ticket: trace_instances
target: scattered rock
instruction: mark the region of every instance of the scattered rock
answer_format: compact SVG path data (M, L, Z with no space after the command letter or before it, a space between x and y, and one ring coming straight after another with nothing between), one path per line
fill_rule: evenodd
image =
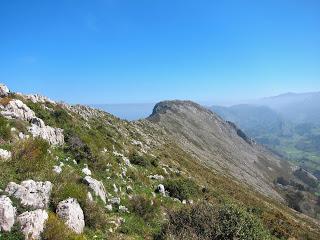
M117 193L118 193L119 189L117 188L116 184L113 184L114 192Z
M14 225L16 212L16 208L14 206L13 208L12 201L6 196L1 196L0 199L0 232L3 231L7 232L11 231L12 226Z
M62 171L62 167L60 166L54 166L53 168L53 172L57 173L55 174L60 174Z
M7 186L5 190L9 195L13 196L21 201L21 204L24 206L32 207L36 209L43 209L48 207L49 200L52 188L52 183L48 181L44 182L36 182L32 180L26 180L28 181L23 181L20 185L13 182L10 182Z
M127 186L126 189L126 191L128 194L133 193L133 188L131 186Z
M85 225L83 212L77 200L73 198L68 198L58 204L56 212L59 217L63 220L64 220L66 224L70 229L79 234L82 233Z
M106 192L104 186L102 182L92 178L93 177L87 176L84 179L84 181L90 188L94 193L95 195L100 197L103 202L106 203Z
M21 230L24 235L26 240L35 239L40 239L40 236L44 229L46 220L48 219L48 215L46 211L38 209L38 210L22 213L24 214L19 215L17 219L21 227Z
M112 205L111 204L107 204L109 205L106 205L106 209L109 211L112 211L113 209Z
M86 167L82 169L82 173L88 176L91 176L92 174L91 170L87 167L89 166L84 166Z
M121 199L119 197L115 197L113 198L112 198L108 200L109 202L110 203L114 205L117 204L115 205L120 205Z
M5 161L10 159L12 155L11 152L3 149L0 149L0 159L5 160Z
M7 95L11 92L10 91L6 85L2 84L0 84L0 97L4 97L9 96Z
M124 213L129 213L128 208L124 206L120 205L118 209L119 209L119 212Z
M87 201L89 202L93 202L93 197L90 191L89 193L88 191L87 196Z
M159 184L156 189L156 193L157 192L164 196L166 195L165 190L165 188L163 184Z
M149 179L162 181L163 179L164 181L164 177L161 175L152 175L148 176Z

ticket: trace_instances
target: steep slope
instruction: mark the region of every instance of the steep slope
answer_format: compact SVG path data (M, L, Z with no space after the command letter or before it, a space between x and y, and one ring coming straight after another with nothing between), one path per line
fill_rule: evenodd
M280 160L249 139L242 131L238 129L232 124L223 120L219 116L195 103L187 101L169 101L157 104L154 109L153 114L147 119L153 122L164 128L168 134L173 136L182 148L198 158L202 163L211 167L215 170L236 178L240 182L245 183L253 187L262 193L279 199L281 198L278 193L274 190L273 181L277 176L286 176L292 172L288 163Z

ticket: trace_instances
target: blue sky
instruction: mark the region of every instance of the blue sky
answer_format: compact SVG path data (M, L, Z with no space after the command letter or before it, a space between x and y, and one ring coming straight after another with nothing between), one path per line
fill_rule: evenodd
M290 91L299 92L320 91L320 0L224 0L89 0L27 0L1 0L0 5L0 82L4 82L17 92L39 92L54 99L75 103L124 103L155 102L165 99L187 99L217 103L274 95Z

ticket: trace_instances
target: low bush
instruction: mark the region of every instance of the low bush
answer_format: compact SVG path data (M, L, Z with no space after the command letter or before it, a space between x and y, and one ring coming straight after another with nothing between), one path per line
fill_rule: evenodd
M159 240L171 238L174 239L185 239L208 240L227 240L231 239L246 240L266 240L271 239L270 235L264 228L260 221L244 210L234 206L224 206L220 208L205 203L201 203L190 207L186 207L178 211L170 211L168 215L168 222L164 224L159 234L155 238Z
M108 223L107 218L107 216L103 207L94 202L86 202L83 209L85 217L85 220L86 226L92 228L96 230L102 230L106 228Z
M146 167L150 166L151 165L150 161L146 157L142 156L137 153L134 153L129 156L129 158L131 163L135 165Z
M156 201L145 198L147 197L141 196L139 195L132 198L132 199L129 206L130 212L132 212L139 216L146 221L150 220L154 218L159 208L158 204Z
M170 197L177 198L182 201L183 200L187 200L196 195L200 193L200 190L196 183L190 179L184 179L180 178L178 179L170 179L166 180L163 184L165 188L169 193Z
M30 139L23 141L16 146L15 146L13 150L12 161L16 169L17 173L25 174L28 175L33 173L42 171L48 168L49 160L48 151L49 147L49 143L39 138L34 139Z
M0 116L0 138L5 141L9 140L11 137L11 128L9 123L8 120L7 120L2 116Z

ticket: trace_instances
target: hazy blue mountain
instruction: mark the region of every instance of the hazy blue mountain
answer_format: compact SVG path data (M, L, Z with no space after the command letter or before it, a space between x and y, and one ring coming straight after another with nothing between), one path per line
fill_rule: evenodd
M136 120L148 117L152 112L153 108L155 104L151 103L142 103L140 104L99 104L93 105L91 106L102 110L103 110L112 114L122 119L129 120Z
M320 92L313 92L309 93L288 93L277 96L265 98L253 102L254 104L259 105L267 106L279 113L284 118L289 121L296 123L320 123Z

